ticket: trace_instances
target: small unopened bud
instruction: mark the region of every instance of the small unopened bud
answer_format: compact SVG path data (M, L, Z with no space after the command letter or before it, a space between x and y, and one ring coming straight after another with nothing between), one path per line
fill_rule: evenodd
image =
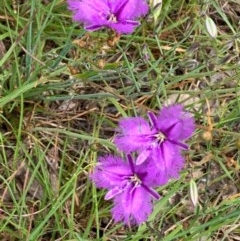
M159 17L161 13L162 7L162 0L150 0L150 5L152 9L154 24L155 27L158 27Z
M204 131L202 134L202 139L206 141L211 141L212 139L212 132L210 131Z
M215 23L212 18L211 18L208 16L207 15L205 22L206 28L209 34L212 38L216 38L217 37L217 33L218 33L217 27Z
M198 203L198 191L196 183L192 178L190 181L190 196L193 206L196 207Z
M106 63L104 59L100 59L98 62L98 67L102 69L104 68Z

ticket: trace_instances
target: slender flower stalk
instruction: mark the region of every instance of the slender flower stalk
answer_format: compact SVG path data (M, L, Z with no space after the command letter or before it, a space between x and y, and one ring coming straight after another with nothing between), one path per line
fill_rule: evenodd
M166 178L178 177L180 171L184 164L184 160L181 154L181 149L187 149L188 145L184 141L190 137L194 130L194 119L188 113L183 110L183 106L179 105L171 105L173 106L164 107L157 116L151 112L148 113L149 122L141 117L125 118L120 121L119 126L118 133L114 141L117 147L122 151L126 153L137 151L139 154L135 164L139 165L150 159L154 162L161 176L166 174Z
M109 156L99 159L99 162L91 176L93 181L97 187L109 189L105 196L105 200L114 199L114 206L112 210L113 217L115 221L122 221L126 224L140 224L147 219L152 210L152 198L159 199L159 194L152 188L157 185L152 177L153 166L148 161L140 165L136 165L130 154L127 157L127 162L122 159L122 158L114 156ZM166 183L167 180L162 180L162 183Z
M86 30L93 31L97 30L103 27L107 27L113 29L119 34L128 34L133 32L134 30L140 23L137 19L147 14L149 8L147 2L144 0L81 0L67 0L69 10L73 11L73 20L83 24Z

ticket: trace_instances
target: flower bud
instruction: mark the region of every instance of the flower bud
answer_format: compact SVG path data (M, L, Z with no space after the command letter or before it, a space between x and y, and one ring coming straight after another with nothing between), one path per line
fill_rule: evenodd
M204 131L201 136L203 140L207 141L211 141L212 139L212 132L210 131Z

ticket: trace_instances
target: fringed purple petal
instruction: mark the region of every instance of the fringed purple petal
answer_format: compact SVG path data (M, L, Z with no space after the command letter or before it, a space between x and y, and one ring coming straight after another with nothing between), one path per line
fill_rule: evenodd
M158 169L158 175L161 176L161 182L165 180L166 179L179 177L179 174L184 165L184 161L183 157L182 157L179 149L169 141L166 141L160 145L159 148L155 148L152 152L152 153L151 157L155 164L157 169Z
M124 193L118 196L114 199L114 206L112 210L113 217L116 222L121 221L123 221L125 224L130 225L140 224L147 220L148 217L152 210L151 196L150 196L149 192L144 189L143 187L139 186L139 187L132 188L134 187L129 187Z
M141 179L144 184L151 188L152 187L156 187L164 185L169 181L169 178L164 171L162 172L159 171L158 167L156 167L155 160L154 162L152 158L151 160L152 154L143 164L139 165L136 166L136 172Z
M114 142L118 148L118 149L127 153L129 153L136 150L144 148L147 146L151 145L151 140L147 137L153 133L150 128L148 122L144 119L140 117L134 117L132 118L127 118L120 120L119 124L119 128L118 130L119 134L115 137Z
M108 11L108 7L104 1L99 1L95 0L91 1L83 0L84 1L74 0L69 0L67 1L68 5L68 9L72 11L73 11L73 20L77 22L83 23L85 27L89 26L106 24L106 19L102 13L106 11Z
M117 16L119 15L124 8L128 2L130 0L109 0L108 3L112 13L113 13Z
M120 9L117 11L117 15L119 20L125 19L132 20L143 16L147 14L149 10L149 5L148 7L147 1L143 0L129 0L125 3L127 4L122 5ZM116 3L118 2L119 3L123 1L121 0L117 0Z
M109 27L115 30L117 33L122 34L127 34L132 33L135 29L140 23L137 21L123 21L125 22L109 23L108 22L108 27Z
M188 138L193 134L195 127L194 120L190 115L190 114L184 111L182 105L172 105L167 107L163 107L160 113L157 118L157 128L166 135L169 139L173 140L180 141L184 140Z
M107 157L99 159L99 163L95 168L92 175L90 176L93 181L98 187L107 188L109 189L116 186L120 186L121 187L124 183L123 184L124 177L131 175L132 175L131 169L129 168L129 164L123 161L121 158L112 156L107 156Z

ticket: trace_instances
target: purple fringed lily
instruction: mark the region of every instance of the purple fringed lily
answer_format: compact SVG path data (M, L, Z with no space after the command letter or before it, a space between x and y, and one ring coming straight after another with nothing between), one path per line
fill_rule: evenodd
M137 19L147 14L149 8L147 2L144 0L68 0L68 9L73 11L73 20L77 22L83 23L86 30L93 31L97 30L103 27L108 27L115 30L117 33L122 34L122 33L127 34L132 33L136 27L140 24Z
M135 164L139 165L149 159L153 160L157 168L161 175L166 175L168 179L170 177L178 177L179 171L184 166L184 160L181 154L181 149L186 149L189 147L183 142L193 134L194 128L194 120L190 115L190 114L184 111L182 105L171 105L173 106L164 107L157 116L151 112L148 113L150 123L140 117L125 118L119 121L119 132L114 141L118 148L122 151L129 153L137 150L139 154Z
M113 217L115 221L122 221L126 224L140 224L145 221L148 217L152 210L152 197L156 199L160 198L159 194L152 188L154 185L154 181L152 178L152 167L146 162L141 165L136 165L129 154L127 157L128 162L125 162L122 158L114 156L109 156L99 159L99 162L90 178L93 180L97 187L109 189L105 197L105 200L114 199L114 206L112 210ZM161 181L166 182L166 179Z

